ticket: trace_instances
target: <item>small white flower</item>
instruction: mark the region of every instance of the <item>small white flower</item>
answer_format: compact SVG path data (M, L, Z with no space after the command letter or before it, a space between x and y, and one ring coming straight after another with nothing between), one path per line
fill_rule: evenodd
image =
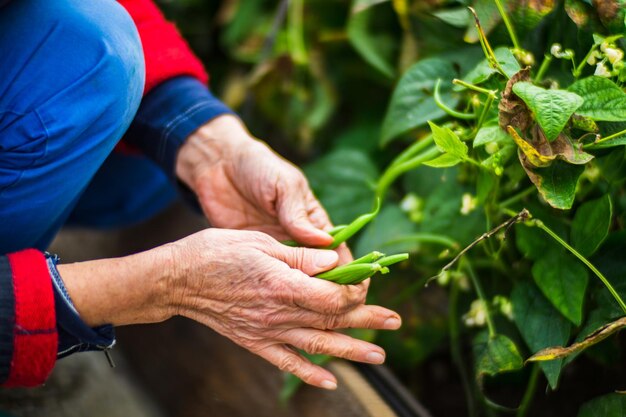
M596 50L594 50L589 56L587 60L587 64L590 65L596 65L598 61L598 59L602 59L602 55Z
M463 317L465 324L469 327L481 327L486 324L487 310L485 303L482 300L478 299L472 302L470 309Z
M602 42L600 48L602 52L605 52L608 47L609 49L610 45L607 41L603 41L605 42Z
M562 50L562 48L561 44L557 43L555 43L551 46L550 51L550 52L553 56L557 58L561 58Z
M596 69L594 73L594 75L607 78L611 77L611 73L603 62L601 62L596 65Z
M400 208L405 212L411 212L419 209L421 205L420 199L413 193L408 193L402 200L400 204Z
M614 65L615 64L621 61L624 57L624 53L621 49L617 48L606 48L604 52L606 56L610 63Z
M467 215L473 211L476 207L477 203L477 199L470 194L469 193L465 193L462 197L462 205L460 210L460 214Z

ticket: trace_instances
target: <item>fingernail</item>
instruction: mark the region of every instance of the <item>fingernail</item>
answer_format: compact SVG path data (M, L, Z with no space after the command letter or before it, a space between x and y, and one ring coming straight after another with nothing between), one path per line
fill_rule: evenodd
M381 353L375 352L371 352L367 354L366 359L367 362L375 364L381 364L384 362L385 358Z
M330 266L335 264L338 260L338 254L334 251L328 250L324 250L316 253L314 259L315 267L322 269L327 268Z
M397 318L393 317L395 318L390 318L385 321L383 325L384 330L385 329L394 330L399 328L401 324L401 321Z
M334 390L337 388L337 384L334 382L330 380L325 380L320 383L321 387L328 390Z

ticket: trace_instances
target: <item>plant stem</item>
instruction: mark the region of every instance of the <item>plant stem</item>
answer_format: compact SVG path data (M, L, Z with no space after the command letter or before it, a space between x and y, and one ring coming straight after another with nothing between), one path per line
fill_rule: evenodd
M484 88L468 83L467 82L460 79L453 79L453 84L460 85L471 90L479 92L485 94L493 96L493 98L496 98L497 90L488 90Z
M410 159L426 148L434 142L433 134L428 134L422 138L417 140L410 146L400 153L389 165L388 169L393 166L397 165Z
M468 273L478 296L482 303L484 304L486 312L486 321L489 333L490 338L494 338L497 333L491 315L490 307L481 284L472 267L470 263L466 258L462 261L464 267Z
M544 59L535 77L535 83L538 83L542 81L543 77L549 68L551 63L553 59L551 55L546 54L545 56L544 54Z
M475 133L476 135L482 126L487 117L488 113L489 112L495 98L495 94L489 94L487 97L486 101L478 121L474 129Z
M495 0L496 5L501 16L504 22L512 41L513 45L516 50L521 50L521 48L516 34L514 28L509 19L507 14L502 5L500 0Z
M531 373L528 384L521 403L516 414L516 417L525 417L527 414L536 390L539 374L540 376L540 368L538 364L534 364L532 368Z
M575 78L578 78L582 72L587 61L592 54L596 49L598 45L594 44L590 49L578 66L574 69L573 74Z
M536 187L533 185L511 197L503 201L498 205L501 207L507 207L521 200L528 195L532 194L535 190L536 192Z
M441 79L438 79L435 85L433 97L437 106L447 114L453 117L464 120L472 120L476 118L476 114L465 113L459 112L447 106L441 99L440 95L439 90Z
M582 146L585 148L593 146L613 139L620 136L625 135L626 135L626 129L623 130L615 133L603 138L597 140L588 144Z
M433 159L442 154L435 145L408 160L392 165L383 173L378 182L376 188L376 194L378 198L383 199L389 186L401 175L417 167L423 163Z
M451 288L449 302L449 323L450 345L450 349L453 362L456 366L460 375L468 410L468 416L473 417L476 413L476 406L474 401L473 390L462 355L461 346L458 305L459 293L458 281L454 278L451 282Z
M625 314L626 312L626 304L611 284L603 274L583 256L548 227L541 221L537 219L530 221L531 225L534 225L544 231L565 248L569 251L588 267L603 283L617 302Z
M479 37L482 47L487 59L492 67L495 69L508 80L510 78L503 69L496 57L494 52L490 45L481 25L477 14L474 8L468 7L474 18L475 22L475 26L478 32Z

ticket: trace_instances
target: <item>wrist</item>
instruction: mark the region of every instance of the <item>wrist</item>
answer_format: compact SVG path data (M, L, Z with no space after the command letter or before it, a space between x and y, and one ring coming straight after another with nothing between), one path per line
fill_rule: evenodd
M228 114L217 117L203 125L189 136L178 152L175 170L178 178L194 191L198 178L213 166L224 161L231 161L235 159L238 152L256 142L238 117Z

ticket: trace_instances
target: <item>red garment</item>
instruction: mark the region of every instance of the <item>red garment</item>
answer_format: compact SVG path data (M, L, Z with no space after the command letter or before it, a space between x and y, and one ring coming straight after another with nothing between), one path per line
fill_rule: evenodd
M14 293L13 353L8 378L4 381L3 386L35 386L43 384L54 367L58 347L53 287L46 262L42 253L33 249L29 249L7 255L8 264L0 262L0 267L10 268L8 276L12 276ZM185 75L195 77L205 84L209 78L201 63L194 55L173 24L167 22L152 0L119 0L135 22L143 45L146 67L146 80L144 95L160 83L177 76Z

